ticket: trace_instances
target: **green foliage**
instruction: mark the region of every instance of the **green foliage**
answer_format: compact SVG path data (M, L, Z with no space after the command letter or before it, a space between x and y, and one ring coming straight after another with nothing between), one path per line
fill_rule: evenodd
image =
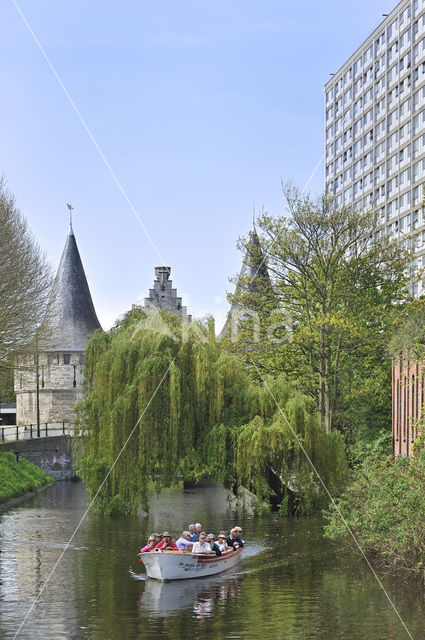
M362 548L367 553L375 554L385 565L398 571L410 573L415 572L422 575L425 567L425 532L424 528L425 510L425 493L423 489L425 482L425 453L422 449L415 459L377 455L375 450L365 458L362 464L354 470L352 481L337 502L338 507ZM331 506L326 513L327 523L324 534L331 539L352 539L335 507Z
M0 476L1 480L0 487L0 503L5 501L13 497L18 496L27 491L33 490L53 481L53 478L47 474L40 468L22 458L17 462L14 454L10 452L0 453Z
M405 357L412 360L420 360L425 358L425 298L422 297L417 299L408 301L403 305L399 305L393 310L392 321L393 321L391 338L389 342L389 353L393 358L398 357L404 352Z
M392 329L392 315L394 304L407 300L408 265L411 257L398 243L379 231L380 221L376 213L335 206L335 202L325 196L315 202L289 185L284 190L290 216L274 217L265 213L257 222L261 231L261 245L268 264L273 286L272 294L264 287L262 298L253 287L254 277L244 275L232 299L235 304L258 313L260 328L254 336L252 314L247 313L241 323L235 350L243 355L249 364L252 360L261 371L273 374L282 373L313 399L323 424L329 432L336 427L343 432L359 430L373 423L378 430L388 423L391 413L391 382L387 346ZM250 254L250 241L242 245L249 258L255 260Z
M97 498L97 506L106 513L134 511L140 502L147 508L147 486L153 481L158 488L173 485L181 479L196 481L207 478L244 486L255 492L261 503L270 493L267 476L269 465L280 481L296 484L300 508L313 508L323 499L322 491L295 439L283 420L269 391L262 385L251 380L242 361L227 351L216 339L211 321L186 325L175 316L166 312L157 313L155 318L141 309L134 309L108 334L97 333L87 347L84 398L76 413L82 436L82 450L78 469L91 496L95 495L111 468L111 472ZM327 435L319 424L313 402L295 390L281 376L268 382L273 393L318 469L332 489L344 482L346 467L343 440L338 434ZM124 445L137 424L130 441Z
M0 366L0 402L16 402L16 396L14 390L14 385L13 364L10 362L9 366Z
M297 508L306 514L328 499L309 461L311 461L329 491L333 493L344 485L348 472L345 456L345 444L340 433L327 434L321 426L312 400L293 389L281 375L275 379L267 375L266 379L267 387L257 387L260 398L260 415L256 415L252 421L242 427L238 433L237 444L237 475L241 484L252 488L258 497L265 500L269 490L267 482L268 471L272 470L276 476L282 478L286 487L295 492L297 499ZM276 405L269 402L270 395L269 388L283 412L276 410Z

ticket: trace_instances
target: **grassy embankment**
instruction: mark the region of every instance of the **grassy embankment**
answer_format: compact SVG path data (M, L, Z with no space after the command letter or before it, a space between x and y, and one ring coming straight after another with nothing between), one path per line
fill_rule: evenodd
M14 453L8 452L0 453L0 504L11 498L18 496L28 491L37 489L48 483L53 481L53 478L39 468L21 457L17 463Z

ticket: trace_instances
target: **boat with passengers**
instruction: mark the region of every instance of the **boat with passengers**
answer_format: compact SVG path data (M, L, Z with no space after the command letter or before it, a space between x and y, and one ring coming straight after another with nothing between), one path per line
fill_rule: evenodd
M235 549L231 549L219 555L212 554L208 555L200 553L192 553L187 551L169 550L162 551L158 549L152 552L140 554L140 559L143 563L148 577L164 581L203 577L213 575L237 567L240 562L243 547Z

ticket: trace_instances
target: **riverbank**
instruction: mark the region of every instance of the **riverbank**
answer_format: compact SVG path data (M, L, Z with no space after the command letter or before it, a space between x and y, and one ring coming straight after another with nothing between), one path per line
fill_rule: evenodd
M53 478L46 473L40 468L20 457L16 461L16 456L10 452L0 452L0 511L3 511L31 497L36 492L54 482Z
M333 540L347 540L351 543L351 537L347 525L364 551L376 562L401 577L416 576L425 584L425 536L424 532L425 502L424 486L425 474L425 451L417 449L413 458L372 455L364 460L362 464L353 470L351 480L340 497L336 500L338 511L331 505L328 510L325 531L326 536Z

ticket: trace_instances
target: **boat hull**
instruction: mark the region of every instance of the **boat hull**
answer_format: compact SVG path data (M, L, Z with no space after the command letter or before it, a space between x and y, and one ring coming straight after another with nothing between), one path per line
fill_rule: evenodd
M185 553L177 551L161 552L150 552L141 554L141 560L145 566L148 577L160 580L174 580L203 577L213 575L232 568L238 565L240 561L242 549L238 549L221 555L221 556Z

